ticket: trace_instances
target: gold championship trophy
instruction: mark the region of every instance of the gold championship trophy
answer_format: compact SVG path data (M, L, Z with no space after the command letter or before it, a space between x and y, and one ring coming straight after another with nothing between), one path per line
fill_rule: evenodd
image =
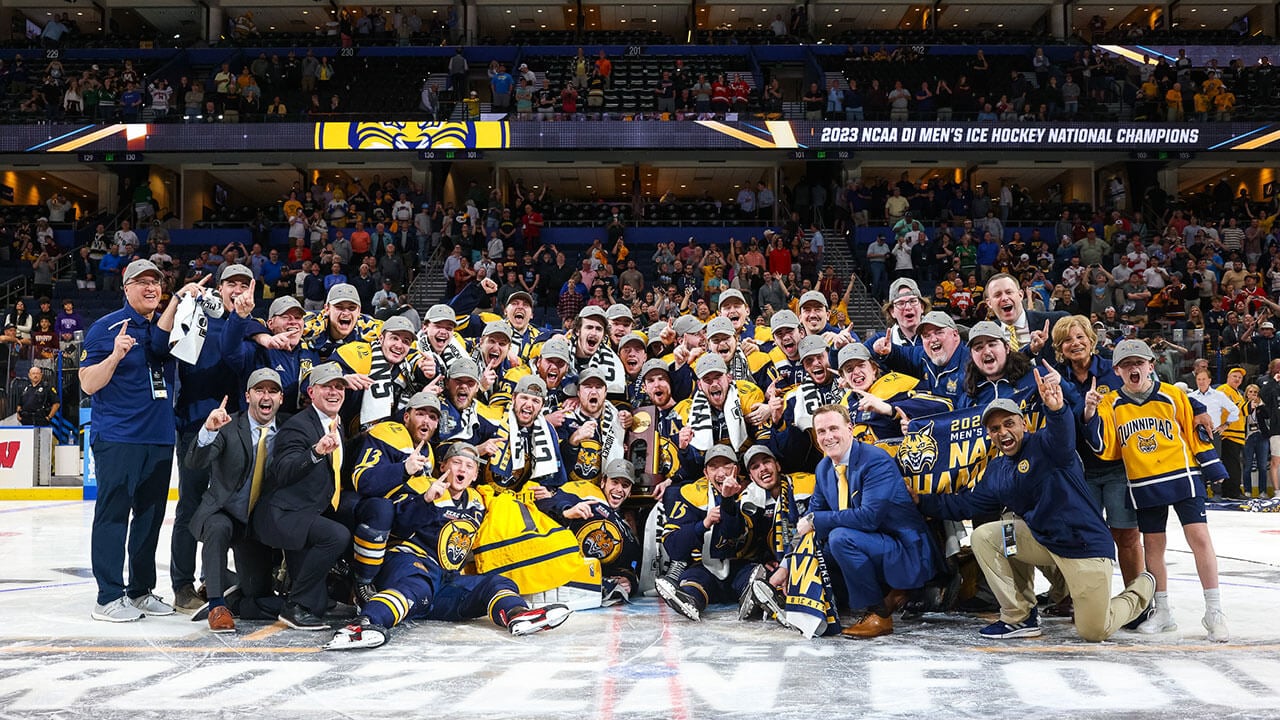
M632 497L651 497L653 488L664 479L659 473L659 446L655 423L656 411L654 406L649 405L635 409L632 414L633 418L632 429L625 434L625 455L636 470L635 486Z

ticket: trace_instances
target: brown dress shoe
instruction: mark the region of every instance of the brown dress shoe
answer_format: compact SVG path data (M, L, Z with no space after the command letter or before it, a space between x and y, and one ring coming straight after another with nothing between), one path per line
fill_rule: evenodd
M884 617L874 612L868 612L859 622L842 630L842 635L849 638L871 638L891 634L893 630L893 622L891 617Z
M236 632L236 627L234 619L229 609L225 606L221 605L210 609L208 617L208 623L211 631L215 633L232 633Z

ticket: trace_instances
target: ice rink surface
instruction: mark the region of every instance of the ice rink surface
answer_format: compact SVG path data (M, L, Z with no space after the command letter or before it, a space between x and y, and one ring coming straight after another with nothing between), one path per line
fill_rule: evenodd
M894 635L869 641L802 638L771 623L740 623L733 607L714 608L700 624L685 620L651 597L625 607L578 612L557 630L517 639L483 620L457 625L429 622L395 629L391 643L381 649L335 653L318 649L332 634L301 632L270 624L241 622L239 635L215 635L183 614L114 626L89 619L96 590L88 566L92 502L10 503L0 504L0 718L305 718L466 717L541 718L708 718L720 715L779 718L1204 718L1280 718L1280 622L1280 515L1210 512L1211 529L1220 559L1222 598L1234 639L1228 645L1209 645L1200 622L1204 604L1190 555L1176 526L1169 535L1170 590L1179 631L1160 635L1119 634L1102 645L1080 642L1067 620L1047 620L1043 638L985 642L975 632L993 617L927 615L923 620L898 622ZM168 528L161 538L159 578L167 586Z

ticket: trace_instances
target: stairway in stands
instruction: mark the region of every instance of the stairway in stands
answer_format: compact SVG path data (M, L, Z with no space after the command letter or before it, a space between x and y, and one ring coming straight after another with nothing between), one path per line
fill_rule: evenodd
M877 332L884 332L886 327L880 303L872 296L860 276L854 282L854 287L849 298L849 312L854 330L864 339ZM842 233L834 228L823 228L824 246L824 264L831 266L842 283L847 281L851 274L858 272L857 264ZM805 242L811 238L811 232L805 231Z
M425 267L413 280L408 291L409 302L424 316L429 306L447 301L447 283L443 275L443 265L444 257L443 253L437 253L427 262Z

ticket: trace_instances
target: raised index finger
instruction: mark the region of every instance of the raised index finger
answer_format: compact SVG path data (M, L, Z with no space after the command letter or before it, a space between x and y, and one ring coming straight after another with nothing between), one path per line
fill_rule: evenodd
M121 323L120 330L118 334L122 336L127 334L128 326L128 321L126 320Z
M224 395L220 404L219 408L225 410L228 400L228 396Z

